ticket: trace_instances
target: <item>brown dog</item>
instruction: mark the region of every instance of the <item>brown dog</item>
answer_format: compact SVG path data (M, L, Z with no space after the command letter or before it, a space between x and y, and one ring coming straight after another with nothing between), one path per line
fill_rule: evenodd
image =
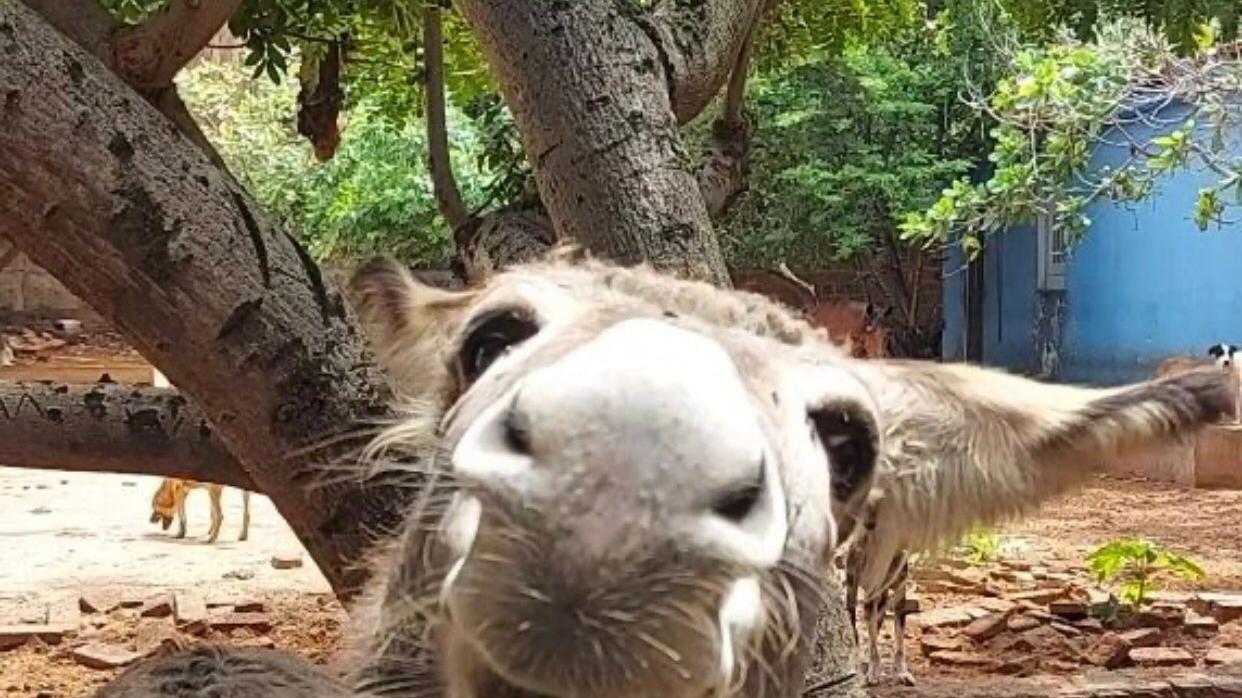
M206 489L211 501L211 523L208 534L208 543L213 543L217 540L223 519L221 503L222 486L217 484L203 483L172 478L165 478L153 497L151 523L161 522L164 530L169 528L175 515L178 520L178 531L177 538L185 538L187 523L185 508L185 500L190 490L198 488ZM243 517L241 533L238 540L247 541L250 520L249 503L249 492L243 489Z

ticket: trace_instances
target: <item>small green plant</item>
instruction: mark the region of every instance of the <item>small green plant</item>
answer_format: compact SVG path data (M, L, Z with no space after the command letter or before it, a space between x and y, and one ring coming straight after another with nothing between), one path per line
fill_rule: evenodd
M958 546L968 564L979 566L997 559L1000 549L1000 538L995 532L984 529L975 529L966 535Z
M1205 576L1203 569L1190 559L1151 541L1136 538L1116 540L1106 543L1088 556L1087 562L1101 584L1107 584L1114 587L1121 600L1135 607L1142 606L1146 601L1149 593L1169 578L1197 581Z

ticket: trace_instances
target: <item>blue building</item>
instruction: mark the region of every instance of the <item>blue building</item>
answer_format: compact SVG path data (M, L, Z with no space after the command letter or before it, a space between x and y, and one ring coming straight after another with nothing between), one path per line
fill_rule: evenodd
M1041 222L1012 229L991 238L980 260L965 271L961 252L949 253L945 271L943 356L951 360L968 359L1026 374L1070 382L1113 384L1146 378L1165 357L1181 354L1205 357L1208 346L1222 341L1242 345L1242 220L1242 211L1232 208L1232 222L1200 232L1191 217L1198 190L1220 180L1200 167L1191 167L1162 178L1150 199L1133 205L1098 200L1087 210L1092 223L1081 243L1068 250ZM1120 148L1106 147L1097 152L1092 166L1119 163L1124 155ZM1161 119L1180 123L1184 104L1161 109ZM1242 135L1232 141L1242 153Z

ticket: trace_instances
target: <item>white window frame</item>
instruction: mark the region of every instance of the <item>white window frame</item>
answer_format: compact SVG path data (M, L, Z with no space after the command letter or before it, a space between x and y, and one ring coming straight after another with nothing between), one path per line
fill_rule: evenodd
M1038 288L1042 291L1063 291L1066 287L1067 263L1069 248L1063 234L1053 230L1051 217L1041 213L1036 220L1038 247Z

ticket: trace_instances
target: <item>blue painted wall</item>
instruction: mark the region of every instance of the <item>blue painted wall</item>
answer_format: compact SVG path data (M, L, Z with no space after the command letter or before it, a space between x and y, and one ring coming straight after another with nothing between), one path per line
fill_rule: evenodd
M1207 346L1222 341L1242 344L1242 221L1200 232L1191 218L1197 190L1216 181L1208 172L1189 170L1162 179L1154 196L1145 202L1120 206L1107 201L1094 203L1087 212L1093 222L1084 240L1074 249L1068 263L1065 293L1037 291L1037 238L1032 227L1015 228L995 237L988 245L984 260L983 361L987 364L1065 381L1110 384L1146 378L1161 360L1175 354L1205 355ZM951 254L946 266L944 356L951 360L965 357L964 298L965 279L959 254ZM1095 165L1118 162L1123 154L1111 148L1097 154ZM1055 350L1051 357L1045 356L1045 345ZM1166 110L1161 116L1175 119L1177 115Z

